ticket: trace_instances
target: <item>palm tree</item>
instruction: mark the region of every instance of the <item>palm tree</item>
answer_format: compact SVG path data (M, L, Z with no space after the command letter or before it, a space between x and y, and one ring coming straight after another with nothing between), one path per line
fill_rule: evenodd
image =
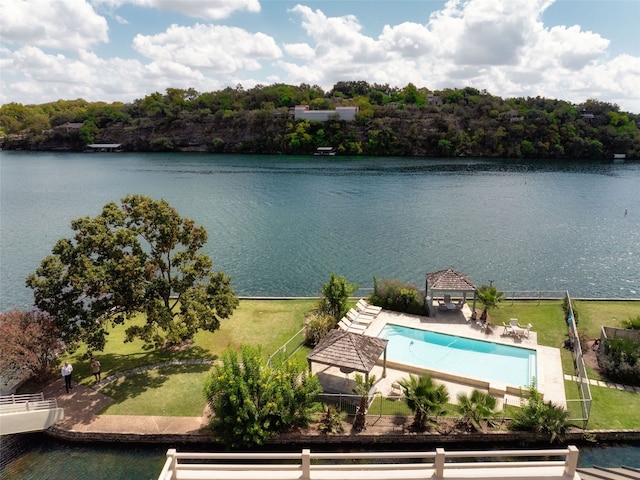
M448 401L449 397L448 392L445 385L437 385L427 373L419 377L412 375L408 379L404 379L398 382L404 390L406 404L414 411L414 421L412 427L413 431L425 431L430 416L437 416L446 413L444 408Z
M481 429L480 421L484 418L488 420L495 415L497 402L496 398L487 393L474 389L469 397L463 393L458 394L457 398L458 402L457 409L462 416L462 422L477 431Z
M356 384L352 391L355 394L361 396L358 408L357 409L353 425L354 430L359 432L366 429L366 415L368 407L368 396L369 392L375 383L376 379L375 375L373 375L366 380L361 374L356 374L355 379Z
M503 300L504 293L497 290L495 286L483 285L477 290L476 297L477 299L483 307L483 312L481 315L481 321L486 323L488 311L495 308L498 308L499 304Z

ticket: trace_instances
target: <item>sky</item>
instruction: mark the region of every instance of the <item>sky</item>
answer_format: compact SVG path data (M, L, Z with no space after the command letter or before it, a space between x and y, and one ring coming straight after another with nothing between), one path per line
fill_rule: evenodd
M168 88L192 88L203 93L241 85L245 88L278 83L319 85L326 91L339 81L361 80L403 88L409 83L432 90L470 86L504 98L541 96L579 103L592 99L617 104L621 110L640 114L640 0L316 0L312 1L264 0L0 0L0 103L17 102L26 105L81 98L88 101L129 102Z

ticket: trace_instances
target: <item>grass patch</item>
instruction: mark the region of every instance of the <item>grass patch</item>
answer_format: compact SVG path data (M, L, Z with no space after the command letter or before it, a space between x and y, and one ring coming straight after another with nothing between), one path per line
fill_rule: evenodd
M202 389L206 377L211 370L212 365L181 365L149 370L124 377L104 387L101 392L114 399L113 403L101 412L100 414L154 416L198 416L202 415L206 402Z

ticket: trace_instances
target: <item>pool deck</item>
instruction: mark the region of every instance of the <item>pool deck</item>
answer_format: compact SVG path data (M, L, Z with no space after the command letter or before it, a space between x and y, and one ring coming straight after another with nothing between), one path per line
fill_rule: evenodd
M528 337L518 337L504 334L503 326L494 326L490 328L482 328L471 320L471 310L466 304L462 310L438 311L435 317L418 316L384 310L375 318L363 334L377 337L386 324L392 324L485 341L533 349L537 350L537 388L543 395L545 400L549 400L566 408L566 400L562 367L560 353L561 349L538 345L537 334L534 330L530 331ZM377 378L376 388L383 394L388 394L393 391L392 384L409 375L407 371L387 367L386 378L382 378L382 359L372 372ZM439 380L446 384L452 401L454 401L458 393L469 393L475 388L482 389L468 379L451 375L444 375ZM490 392L499 399L500 404L520 405L520 396L511 389L503 393L503 386L497 386ZM438 379L438 374L434 373L434 378Z

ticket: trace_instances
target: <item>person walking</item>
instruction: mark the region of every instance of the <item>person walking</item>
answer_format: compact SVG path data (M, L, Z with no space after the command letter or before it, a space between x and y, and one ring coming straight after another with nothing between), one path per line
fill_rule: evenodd
M91 356L91 360L90 364L95 378L96 383L100 381L101 379L101 363L96 359L92 357Z
M61 372L64 379L65 383L66 392L69 393L72 388L71 381L71 374L73 370L73 367L69 364L68 360L61 369Z

